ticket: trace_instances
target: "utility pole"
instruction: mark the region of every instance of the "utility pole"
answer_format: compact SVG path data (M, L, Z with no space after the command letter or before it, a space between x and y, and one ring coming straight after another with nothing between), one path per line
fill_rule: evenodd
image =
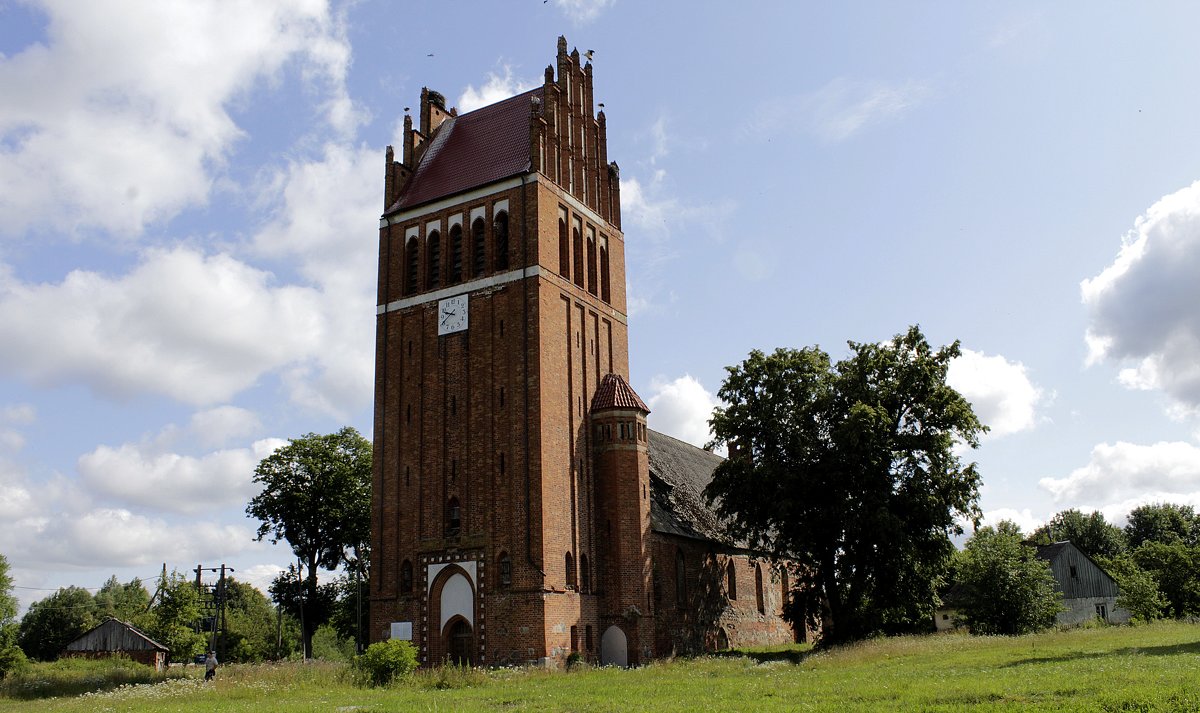
M218 632L224 633L226 629L225 609L226 573L235 571L232 567L228 567L223 563L218 567L205 568L201 563L193 570L196 574L196 584L198 593L203 597L207 588L202 581L202 573L207 571L219 574L218 582L211 594L211 599L205 607L205 613L211 613L212 618L209 647L209 651L217 651L217 644ZM225 639L223 635L218 660L223 660L226 653Z

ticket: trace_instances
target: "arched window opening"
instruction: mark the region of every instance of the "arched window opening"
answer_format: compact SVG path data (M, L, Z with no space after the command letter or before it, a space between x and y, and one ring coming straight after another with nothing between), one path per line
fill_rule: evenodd
M675 560L675 577L676 603L678 607L683 608L686 602L686 583L685 558L682 549L677 549Z
M456 224L450 228L451 256L451 263L448 284L453 284L461 282L463 277L463 247L462 230L460 225Z
M587 288L590 293L594 295L598 293L597 274L597 254L596 243L593 230L589 227L588 231L587 248Z
M606 302L611 302L610 281L609 252L607 246L602 239L600 250L600 276L601 298Z
M508 269L509 263L509 217L506 211L502 211L496 215L494 222L495 270L504 270Z
M576 221L572 231L574 266L574 281L577 286L583 287L585 278L584 253L583 241L580 223Z
M404 293L408 295L416 293L418 289L419 257L419 243L416 237L412 237L407 241L405 251L405 257L406 263Z
M764 593L761 566L755 563L756 605L757 603L757 609L760 614L765 613Z
M782 600L785 610L790 599L789 578L788 570L786 565L781 565L780 569Z
M499 558L500 586L510 586L512 583L512 562L507 552L502 552Z
M569 550L565 555L565 561L566 583L567 588L574 588L576 585L576 576L574 558Z
M400 575L400 591L403 593L411 593L413 589L413 566L410 560L406 560L401 564Z
M583 593L591 593L591 578L590 573L589 560L586 554L581 554L579 564L581 585L579 590Z
M461 530L461 510L459 501L456 497L452 497L447 504L446 519L446 529L447 535L457 535Z
M560 216L558 224L559 238L559 273L566 279L570 280L570 249L568 227L565 218L565 212L560 211Z
M472 224L472 228L471 275L473 278L482 276L485 270L485 236L484 238L485 224L483 218L475 218Z
M430 233L427 242L427 256L428 264L426 289L433 289L440 286L440 262L441 258L440 251L440 235L436 230Z
M727 588L728 598L731 600L737 600L737 589L736 570L734 561L732 558L728 561L727 568Z

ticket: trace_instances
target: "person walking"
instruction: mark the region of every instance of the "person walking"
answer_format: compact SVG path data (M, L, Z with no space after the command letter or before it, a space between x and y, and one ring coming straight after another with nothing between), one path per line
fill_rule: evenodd
M209 651L205 660L205 665L206 669L205 678L206 681L214 679L218 662L216 656L215 651Z

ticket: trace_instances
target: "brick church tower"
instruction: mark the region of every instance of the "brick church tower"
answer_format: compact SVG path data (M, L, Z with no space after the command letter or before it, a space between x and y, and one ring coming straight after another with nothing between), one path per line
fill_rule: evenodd
M629 386L624 250L617 164L607 162L605 113L594 113L592 68L559 37L556 66L547 67L543 86L460 116L437 91L422 90L418 125L406 114L402 157L387 149L383 216L380 222L372 518L371 639L411 638L424 665L449 659L481 665L560 661L573 652L608 663L637 663L655 654L651 586L647 407Z

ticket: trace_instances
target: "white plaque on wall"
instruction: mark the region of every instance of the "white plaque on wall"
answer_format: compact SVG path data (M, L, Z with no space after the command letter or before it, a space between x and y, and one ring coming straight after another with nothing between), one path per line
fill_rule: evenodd
M412 641L412 622L392 622L390 626L390 638L395 639Z

